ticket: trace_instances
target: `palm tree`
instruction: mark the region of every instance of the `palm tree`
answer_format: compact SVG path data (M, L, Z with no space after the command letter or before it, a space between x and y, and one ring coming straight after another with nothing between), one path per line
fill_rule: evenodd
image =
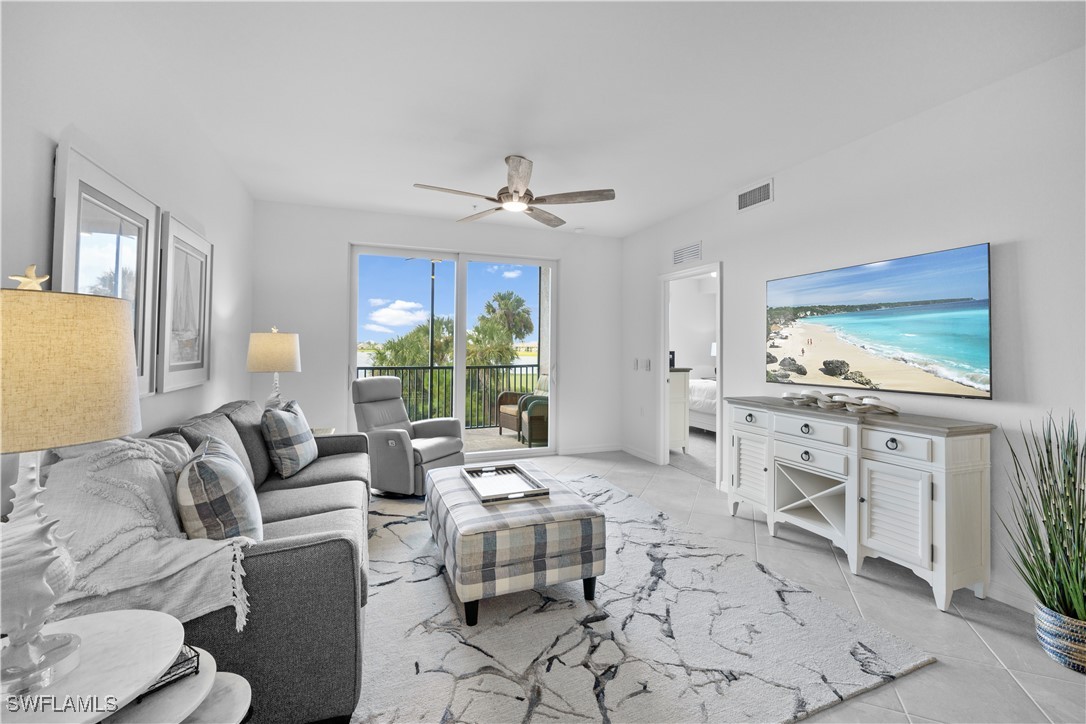
M121 283L118 289L115 269L110 269L102 272L91 286L85 288L84 293L102 296L120 297L129 301L134 301L136 292L135 273L131 268L123 267L121 271Z
M532 312L522 297L512 291L495 292L491 300L487 301L484 306L484 316L499 320L510 333L513 339L523 340L534 331L534 325L532 321Z
M506 365L511 364L515 359L516 354L513 346L511 333L504 325L503 321L494 317L480 316L476 326L469 332L467 348L467 364L481 366Z
M429 322L424 322L405 334L390 340L374 352L374 365L379 366L397 367L414 366L426 366L430 363L429 351L430 335ZM435 366L446 366L452 364L453 346L453 322L451 318L439 316L434 318L434 354L433 361Z

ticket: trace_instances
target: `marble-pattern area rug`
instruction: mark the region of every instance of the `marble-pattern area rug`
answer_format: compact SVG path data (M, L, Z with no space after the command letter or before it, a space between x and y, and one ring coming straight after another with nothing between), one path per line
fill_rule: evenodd
M580 581L483 600L475 628L462 624L462 608L448 584L419 499L373 498L369 520L370 571L361 698L353 722L689 722L794 721L933 662L932 658L906 642L822 600L807 589L778 576L743 554L728 551L728 542L672 527L662 512L591 474L563 482L605 510L608 529L607 570L598 580L595 602L585 602Z

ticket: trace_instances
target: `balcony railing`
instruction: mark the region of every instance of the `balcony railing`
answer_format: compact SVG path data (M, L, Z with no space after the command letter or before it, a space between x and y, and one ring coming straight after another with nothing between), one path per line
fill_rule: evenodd
M411 421L436 417L451 417L453 413L453 366L414 366L357 367L356 378L379 376L396 376L402 380L402 395ZM466 366L466 385L465 424L467 428L497 427L496 401L499 394L504 391L532 393L539 376L539 365Z

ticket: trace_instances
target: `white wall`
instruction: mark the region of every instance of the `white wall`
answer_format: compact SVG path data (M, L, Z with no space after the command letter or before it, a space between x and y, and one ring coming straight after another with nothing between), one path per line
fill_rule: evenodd
M715 308L715 287L705 282L709 277L696 278L674 280L670 282L669 311L669 349L676 352L676 367L692 367L691 378L695 379L714 375L715 359L710 356L710 346L716 340L715 329L716 317Z
M200 134L195 118L170 94L168 84L153 69L153 55L126 42L98 42L89 47L88 38L125 39L123 25L116 25L108 15L75 5L4 3L2 9L2 109L3 209L0 263L3 287L16 285L6 278L35 262L40 272L49 273L52 262L53 225L53 164L56 145L64 128L72 124L108 158L108 170L157 204L203 225L208 240L215 246L211 354L212 382L196 388L145 398L141 408L145 433L249 393L250 380L244 366L252 300L252 201L247 191Z
M989 402L879 392L881 396L912 412L991 422L1015 432L1021 422L1039 421L1046 412L1086 414L1083 275L1086 258L1084 143L1086 120L1084 52L1080 49L897 124L827 154L784 170L765 169L775 177L776 200L765 207L736 215L731 194L625 239L623 259L623 358L654 356L659 332L659 299L643 290L659 288L658 275L672 270L671 249L704 239L706 259L723 261L723 347L719 361L724 396L779 395L781 387L763 382L765 280L980 242L991 242L994 400ZM655 449L658 378L623 367L623 448L646 457ZM1027 608L1031 601L1004 553L1004 532L993 516L993 597ZM993 435L993 500L996 510L1004 509L1009 495L1005 471L1010 456L1000 431Z
M557 365L553 382L558 414L557 447L561 454L615 449L620 446L619 417L620 281L620 243L614 239L486 223L458 224L453 221L259 201L256 205L256 238L260 251L255 261L256 284L253 329L266 329L276 324L281 330L300 333L303 372L280 375L284 397L299 399L310 423L349 432L357 429L348 387L354 370L349 368L351 287L350 245L357 244L558 259L556 347ZM270 375L254 375L250 396L265 399L270 388Z

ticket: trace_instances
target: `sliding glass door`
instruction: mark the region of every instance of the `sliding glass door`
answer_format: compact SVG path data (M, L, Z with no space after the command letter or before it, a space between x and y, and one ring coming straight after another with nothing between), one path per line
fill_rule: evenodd
M436 257L407 257L376 253L358 254L358 286L356 343L356 377L395 376L401 379L405 403L411 420L454 416L455 261Z
M477 459L553 449L555 413L550 392L553 384L552 286L555 273L553 262L417 252L410 257L401 250L358 247L354 355L354 377L393 375L402 379L404 400L411 420L449 416L458 417L464 423L466 452Z
M469 445L476 451L513 450L550 446L550 297L550 267L537 264L470 260L466 262L467 346L465 371L466 401L465 427Z

